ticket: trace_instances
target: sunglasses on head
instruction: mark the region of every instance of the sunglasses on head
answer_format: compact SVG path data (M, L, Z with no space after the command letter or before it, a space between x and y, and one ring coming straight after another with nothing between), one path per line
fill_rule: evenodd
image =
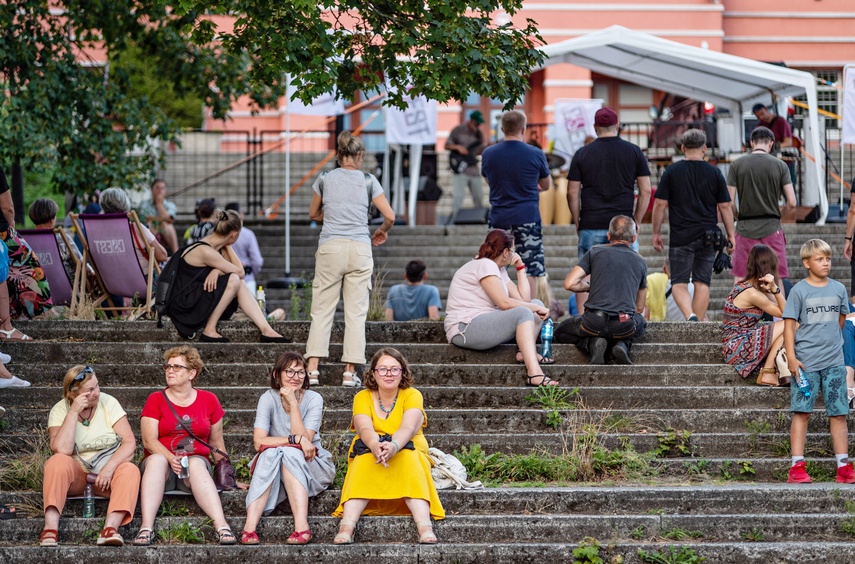
M83 382L85 379L87 374L93 374L94 370L92 367L87 365L83 370L74 377L69 385L69 389L74 385Z

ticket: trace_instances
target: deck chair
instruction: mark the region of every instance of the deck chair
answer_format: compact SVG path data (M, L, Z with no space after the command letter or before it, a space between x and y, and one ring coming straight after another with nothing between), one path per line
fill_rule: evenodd
M90 264L104 293L96 298L96 311L123 311L129 309L121 304L114 304L109 295L136 297L141 301L141 305L131 307L127 318L133 320L145 315L151 315L154 303L153 282L155 273L160 273L160 268L155 259L153 247L148 243L143 235L142 227L135 212L124 214L72 214L71 217L84 248L84 265ZM139 249L147 256L149 263L148 271L144 272L139 263L135 249ZM109 305L103 306L104 300Z
M73 244L61 227L56 227L52 229L24 229L17 231L27 242L36 254L42 267L51 290L51 295L54 305L71 305L75 292L74 286L75 280L69 276L62 259L61 245L65 245L72 260L75 268L75 272L83 268L82 261L71 251ZM60 236L60 240L57 240L56 234Z

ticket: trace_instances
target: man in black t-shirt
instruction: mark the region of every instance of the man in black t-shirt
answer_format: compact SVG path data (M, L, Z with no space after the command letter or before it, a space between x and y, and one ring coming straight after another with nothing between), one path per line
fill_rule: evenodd
M669 166L661 177L655 196L653 211L653 247L658 252L662 251L663 243L660 231L667 205L669 211L670 237L669 252L672 292L675 301L687 320L696 321L704 318L709 304L709 290L716 248L705 240L705 233L718 229L718 211L721 215L731 249L734 242L734 224L730 197L725 179L719 170L705 161L706 135L702 130L690 129L681 137L681 149L686 158ZM687 286L691 279L694 285L694 298L690 297Z
M610 222L607 236L610 244L595 246L581 258L578 265L565 277L564 288L576 292L589 292L587 307L582 315L573 316L555 328L554 340L559 343L576 343L588 351L591 364L604 364L610 346L612 356L618 364L632 364L629 352L633 339L641 335L647 325L642 313L646 303L647 273L646 261L630 247L637 240L637 227L633 219L625 215L617 215Z
M650 174L646 158L639 147L620 138L618 116L612 108L604 107L596 112L594 124L598 139L580 149L573 156L568 173L568 188L567 199L578 236L577 257L581 259L593 246L606 243L608 226L612 218L619 214L634 217L636 224L640 224L647 210L651 192ZM587 293L577 294L577 303L580 313L584 309ZM635 184L639 187L637 205L635 198ZM637 242L632 249L638 250Z

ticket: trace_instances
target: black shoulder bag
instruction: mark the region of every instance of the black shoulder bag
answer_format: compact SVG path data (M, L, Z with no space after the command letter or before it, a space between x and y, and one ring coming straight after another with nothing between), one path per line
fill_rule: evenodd
M218 490L223 491L229 491L233 490L237 487L236 480L236 472L227 453L222 451L216 447L202 440L193 433L190 428L186 426L181 418L177 413L165 390L161 390L165 400L180 426L187 432L190 437L208 448L213 452L223 456L214 466L213 473L213 480Z

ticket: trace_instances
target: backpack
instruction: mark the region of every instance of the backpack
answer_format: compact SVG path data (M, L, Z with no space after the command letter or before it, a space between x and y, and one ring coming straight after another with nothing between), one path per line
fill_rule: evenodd
M483 487L480 481L472 482L467 482L467 471L463 464L455 457L436 448L429 448L429 452L428 457L432 464L431 475L437 490L448 489L454 488L467 490L472 489L478 489Z
M367 173L363 173L365 178L365 182L368 198L368 216L369 222L374 216L372 192L373 192L373 185L372 176ZM323 202L324 180L329 171L324 171L319 175L318 185L320 196Z
M157 281L156 288L155 301L153 309L157 315L157 328L163 328L162 316L166 313L174 292L174 282L176 278L181 257L191 249L203 243L196 242L180 250L171 256L166 264L162 269ZM197 275L201 274L202 270Z

